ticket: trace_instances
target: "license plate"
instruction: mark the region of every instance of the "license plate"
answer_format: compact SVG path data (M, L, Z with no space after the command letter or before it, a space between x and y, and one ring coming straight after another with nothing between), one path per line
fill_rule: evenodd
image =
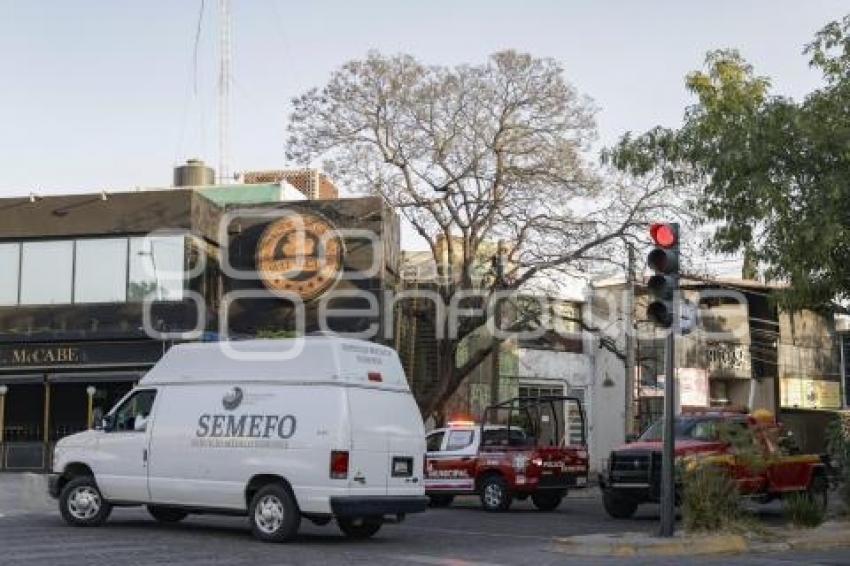
M412 458L398 457L394 457L392 464L392 476L397 477L408 477L412 475L413 466L413 462Z

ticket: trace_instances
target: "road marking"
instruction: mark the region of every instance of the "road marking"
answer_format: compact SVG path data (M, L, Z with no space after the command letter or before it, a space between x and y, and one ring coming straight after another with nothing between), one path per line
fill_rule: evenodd
M440 566L502 566L502 564L490 562L470 561L458 558L450 558L425 555L419 555L411 554L409 555L396 555L388 556L391 558L421 564L426 564Z
M479 531L457 529L411 526L404 525L396 528L403 530L415 530L435 532L452 535L463 536L481 536L501 538L512 538L533 540L552 541L557 536L523 535L497 532Z

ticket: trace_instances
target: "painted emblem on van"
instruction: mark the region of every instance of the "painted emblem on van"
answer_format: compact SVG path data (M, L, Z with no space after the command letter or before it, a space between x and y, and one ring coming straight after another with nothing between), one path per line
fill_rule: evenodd
M272 292L297 294L302 300L311 300L323 293L336 282L341 271L343 244L338 232L330 222L315 214L298 213L288 215L270 224L263 233L258 243L256 253L256 268L262 282Z
M241 403L244 397L244 394L241 388L235 387L223 396L222 402L223 408L229 411L235 410Z

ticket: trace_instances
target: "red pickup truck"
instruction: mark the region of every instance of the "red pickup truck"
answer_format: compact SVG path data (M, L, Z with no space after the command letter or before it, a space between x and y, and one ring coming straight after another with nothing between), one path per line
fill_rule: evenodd
M535 397L531 398L515 398L487 409L483 424L466 421L451 422L447 427L434 430L427 435L425 486L432 505L438 507L450 505L456 495L478 494L485 511L506 511L514 499L530 498L538 510L551 511L558 507L569 488L587 486L588 458L584 430L584 412L579 399L570 397ZM566 440L565 414L569 411L580 423L582 432L579 444L569 444Z
M736 482L741 494L764 503L791 493L806 493L826 509L829 485L827 464L820 456L798 454L783 443L782 429L771 414L751 416L744 413L725 411L682 414L675 422L675 452L677 463L691 463L695 465L709 463L723 467ZM610 516L617 518L630 518L642 503L659 502L662 449L662 422L651 425L636 441L617 448L610 455L606 469L599 477L599 484L603 492L603 505ZM736 434L737 442L729 442L729 432ZM756 466L752 465L754 455L763 463ZM677 484L677 499L681 485Z

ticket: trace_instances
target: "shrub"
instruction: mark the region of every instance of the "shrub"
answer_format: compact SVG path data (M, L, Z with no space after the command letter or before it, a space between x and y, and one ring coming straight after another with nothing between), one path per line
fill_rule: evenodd
M846 511L850 510L850 415L842 414L830 424L826 431L827 449L832 464L838 471L837 478L840 483L838 494Z
M796 493L788 496L783 499L783 510L787 519L796 527L801 528L811 528L816 527L823 523L825 516L825 510L811 497L807 494L801 493Z
M683 472L682 510L684 527L688 532L740 530L745 524L746 515L741 505L741 499L735 482L721 465L696 465Z

